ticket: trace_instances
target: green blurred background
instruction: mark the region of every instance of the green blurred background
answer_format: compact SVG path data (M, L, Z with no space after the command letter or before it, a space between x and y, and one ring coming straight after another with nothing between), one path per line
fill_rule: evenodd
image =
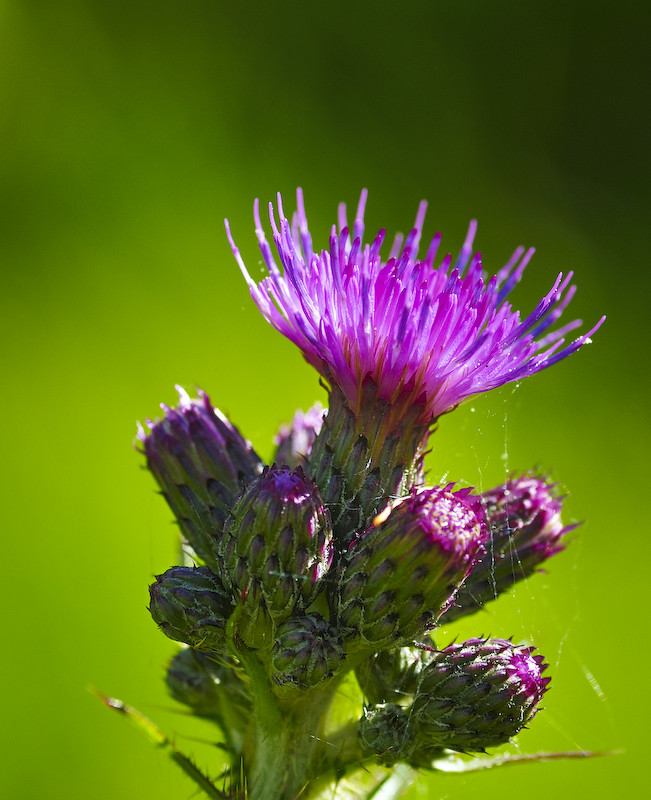
M648 705L648 345L641 326L648 313L647 229L649 216L648 31L643 2L401 2L232 4L209 0L5 0L0 3L0 226L2 249L4 532L7 565L1 584L5 642L1 664L0 795L10 798L186 798L194 786L121 718L106 711L86 690L92 684L137 706L215 771L220 758L166 697L161 678L173 648L147 617L147 584L175 558L175 528L131 444L137 419L154 416L160 401L174 402L173 383L202 387L268 458L274 431L295 409L324 398L313 373L294 350L259 318L230 253L221 224L226 214L249 266L259 262L251 217L253 197L266 201L282 190L289 210L296 185L303 186L314 240L324 243L339 199L355 205L362 186L370 188L366 229L409 230L420 198L430 199L426 235L442 229L445 249L457 251L471 216L480 219L477 243L489 271L500 267L519 243L537 245L537 254L513 300L528 312L561 270L575 269L579 290L568 315L592 323L604 312L610 317L592 346L546 373L472 402L442 420L429 461L431 480L452 479L487 489L507 473L540 464L571 489L565 521L586 520L571 547L509 599L445 635L506 634L537 644L550 660L553 685L544 710L511 751L624 748L625 755L583 762L525 765L479 775L424 778L409 797L472 798L487 792L538 798L645 794Z

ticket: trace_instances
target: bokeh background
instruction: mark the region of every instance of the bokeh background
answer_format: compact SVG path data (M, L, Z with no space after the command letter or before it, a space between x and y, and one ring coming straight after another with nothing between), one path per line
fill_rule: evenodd
M445 249L458 250L470 218L479 218L478 244L488 270L500 268L517 244L536 244L537 254L513 299L529 311L561 270L575 269L579 290L569 313L591 325L604 312L609 318L592 345L547 373L473 401L441 421L429 462L431 480L454 479L486 489L510 472L540 465L569 488L565 521L585 520L570 548L517 592L444 636L506 635L537 644L550 660L553 685L544 710L511 751L624 749L625 754L591 761L525 765L472 776L425 777L408 797L473 798L487 792L527 798L642 796L647 785L649 532L648 521L648 231L649 209L648 29L644 2L588 0L437 2L224 3L217 0L3 0L0 4L0 234L2 251L3 519L5 565L0 586L4 641L1 663L0 792L6 798L186 798L195 790L175 766L86 690L92 684L139 707L214 773L220 755L167 698L161 676L174 647L156 630L146 611L147 586L176 556L175 528L132 444L136 420L154 416L160 401L174 402L174 383L203 387L267 458L276 426L323 395L314 373L256 312L227 245L221 220L226 216L254 274L258 260L251 214L253 197L268 201L280 190L291 208L296 185L303 187L315 242L325 242L339 199L355 205L362 186L370 188L366 229L409 230L420 198L430 199L426 235L442 229Z

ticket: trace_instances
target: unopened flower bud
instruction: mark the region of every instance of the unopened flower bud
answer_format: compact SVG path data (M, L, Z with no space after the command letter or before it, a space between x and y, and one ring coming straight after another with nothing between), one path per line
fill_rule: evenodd
M367 754L374 754L382 764L390 766L401 760L408 760L414 749L415 742L413 728L410 724L409 713L401 705L387 703L375 705L364 709L364 714L359 723L359 736L363 751Z
M365 698L369 704L396 703L404 706L410 702L415 692L420 673L424 667L432 659L432 654L428 649L404 647L377 652L371 655L355 668L355 673Z
M156 582L150 586L150 612L154 620L168 637L205 651L219 651L225 640L225 628L232 609L232 598L219 577L206 567L172 567L162 575L156 577Z
M273 680L280 685L293 684L304 689L309 688L334 675L343 662L345 655L343 644L339 635L319 613L311 613L303 617L289 619L278 627L271 660Z
M241 666L225 648L209 655L190 648L182 650L174 656L169 665L166 677L167 686L172 698L189 707L194 715L208 719L220 727L225 738L225 746L235 752L241 752L242 744L252 715L252 700L249 687L242 678Z
M249 615L267 614L276 624L287 619L295 608L300 610L308 607L323 586L322 580L332 560L332 532L329 515L323 505L317 488L300 467L293 471L286 467L266 467L262 474L251 483L236 503L226 524L220 550L224 578Z
M281 426L274 440L277 448L274 460L277 464L287 465L293 468L300 466L304 466L310 453L315 439L322 427L325 410L320 403L316 403L307 412L297 411L290 424Z
M510 641L501 639L481 639L475 638L460 644L454 644L437 653L434 658L422 671L411 713L411 718L416 729L420 756L426 760L427 753L443 748L465 752L480 752L488 748L506 743L523 728L536 713L550 679L541 675L547 666L542 657L533 655L535 648L515 645Z
M561 519L562 499L554 494L554 486L541 478L526 475L483 493L480 497L485 510L489 536L485 544L485 555L475 563L470 574L442 619L442 625L479 610L483 605L509 589L518 581L530 576L547 559L564 549L563 536L577 526L563 526Z
M262 463L250 444L222 414L210 404L208 396L200 391L198 399L192 399L179 387L180 404L174 409L163 405L164 416L160 421L148 422L149 432L141 428L136 438L142 443L147 463L177 519L183 534L196 554L216 570L216 546L231 506L241 491L262 469Z
M339 622L354 637L379 649L386 644L406 644L433 626L441 613L449 604L456 589L463 580L480 552L486 533L480 509L466 490L454 493L446 487L414 491L406 498L394 504L376 518L373 525L352 544L343 562L335 605Z
M203 654L190 648L179 651L170 662L166 676L167 687L173 699L190 707L196 715L208 717L218 716L220 708L218 694L218 688L219 682L214 679L211 669L213 663Z

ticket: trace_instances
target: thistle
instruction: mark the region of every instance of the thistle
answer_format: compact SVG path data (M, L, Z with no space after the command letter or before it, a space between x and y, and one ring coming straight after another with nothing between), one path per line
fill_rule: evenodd
M473 221L457 257L437 258L442 236L434 236L422 261L417 259L427 204L420 204L414 227L405 240L395 237L386 262L380 255L386 232L381 229L370 243L363 244L366 191L362 192L353 224L349 228L345 205L340 205L338 226L333 226L327 250L314 251L300 188L297 192L297 211L291 222L285 215L280 194L277 199L278 222L272 203L269 207L269 221L281 271L267 242L256 201L253 209L257 238L269 275L258 283L252 279L227 227L228 239L255 303L269 323L294 343L329 386L329 411L313 449L309 465L326 501L338 509L334 519L344 535L370 521L387 495L400 495L422 480L421 469L429 433L438 418L471 396L528 377L571 355L588 342L603 320L568 345L564 336L582 323L578 320L552 330L573 295L572 274L559 274L547 294L523 321L506 299L520 279L535 250L518 247L507 264L489 279L484 276L481 255L472 251L477 222Z
M275 256L264 232L257 201L254 207L256 234L268 276L256 283L245 265L226 224L229 241L256 305L270 324L297 346L328 392L328 408L315 407L278 431L274 462L266 467L248 442L200 391L195 400L181 390L177 407L163 406L163 417L139 429L138 444L179 525L184 540L186 565L171 567L150 586L150 613L164 634L185 646L168 665L167 684L173 698L192 714L213 723L219 731L225 783L222 791L147 720L117 700L106 703L127 713L164 748L209 797L259 800L334 797L343 777L355 781L361 766L374 785L355 794L372 797L395 767L445 770L453 752L476 753L505 744L535 717L548 686L544 661L531 646L480 637L438 649L439 627L479 610L564 547L570 527L561 524L561 500L547 480L525 474L481 495L466 487L425 485L424 456L439 418L473 395L531 376L580 350L604 320L569 344L564 336L582 323L556 324L574 294L570 275L559 275L533 311L522 318L507 300L534 252L519 247L505 266L490 276L473 250L474 221L456 258L437 256L441 239L438 233L418 260L426 204L420 205L413 230L382 255L384 230L364 244L365 190L350 229L343 204L325 250L313 249L300 189L297 214L289 221L278 196L277 211L268 206ZM351 697L359 704L351 716Z
M212 406L207 395L200 392L198 399L192 400L184 390L177 386L180 400L176 409L163 405L164 416L160 421L148 421L149 431L140 426L137 437L147 460L147 465L155 477L176 519L193 556L197 556L209 565L218 569L215 550L230 508L243 487L262 471L262 463L250 444L220 412Z
M323 504L316 487L299 466L294 472L287 467L265 467L262 474L252 482L234 504L219 547L219 557L225 582L229 585L240 606L239 632L253 648L268 646L275 625L308 607L325 586L324 579L332 559L332 533L329 515Z
M407 644L435 626L437 619L450 604L458 587L463 581L480 553L486 533L480 506L470 503L468 491L453 493L445 488L415 490L406 498L392 503L373 525L352 543L340 566L340 579L333 601L337 619L342 628L353 641L352 647L375 650L390 644Z
M489 535L485 543L485 553L473 566L468 578L458 591L453 604L446 612L442 621L446 623L475 612L510 588L517 582L533 574L545 561L565 548L565 537L577 525L563 526L561 519L562 499L557 496L554 485L541 478L531 475L526 475L519 478L507 480L504 484L482 494L480 500L485 512Z
M410 724L414 727L416 761L431 762L431 752L446 749L468 752L483 752L486 748L505 744L522 729L536 714L551 678L541 676L548 667L541 656L533 655L534 648L513 645L511 641L498 639L472 639L460 644L450 645L436 655L421 673L413 704L410 708Z
M345 651L342 639L336 628L332 627L320 614L314 612L304 617L295 617L284 622L277 631L271 659L272 669L272 679L279 685L296 685L304 689L314 686L327 679L332 678L342 665L345 657Z
M202 650L218 652L225 642L227 621L233 609L231 595L217 575L207 568L172 567L162 575L156 577L156 581L150 587L150 613L162 632L173 640L185 643Z

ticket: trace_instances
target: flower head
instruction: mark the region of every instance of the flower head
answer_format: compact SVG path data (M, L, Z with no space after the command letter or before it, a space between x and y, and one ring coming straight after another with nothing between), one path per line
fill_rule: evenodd
M342 564L334 606L341 625L362 642L379 645L408 643L436 624L438 618L451 603L458 587L463 581L482 552L487 533L481 507L467 489L452 493L449 486L412 491L408 497L393 502L374 521L371 527L352 542Z
M506 265L489 279L484 276L480 254L472 251L476 225L473 220L456 261L447 255L435 265L441 236L434 236L422 261L417 257L427 203L420 204L414 227L405 240L396 236L386 263L380 253L386 231L380 230L371 243L363 243L366 190L362 192L351 231L348 225L345 204L339 207L338 229L333 225L328 249L313 251L301 190L297 189L297 210L291 222L285 215L280 194L277 200L278 222L271 202L268 211L279 267L263 232L257 200L253 208L257 238L269 275L258 283L250 276L225 222L230 243L254 300L264 317L280 332L297 345L308 362L330 383L340 387L354 413L361 412L363 386L373 385L378 398L401 408L420 407L422 421L431 422L472 395L524 378L554 364L579 349L604 321L568 345L564 335L581 324L578 319L550 333L574 293L570 274L559 274L550 290L524 320L506 299L535 251L518 248Z
M333 549L331 520L316 486L300 466L292 471L288 466L274 466L263 469L262 474L252 481L233 506L223 532L219 553L224 579L239 599L246 612L240 621L245 617L254 621L247 636L255 641L258 622L263 623L267 615L277 623L286 620L295 609L304 610L324 587L324 579L332 561Z
M465 752L481 752L486 748L504 744L527 724L537 712L550 679L541 675L548 667L542 657L534 654L535 648L515 645L509 640L474 638L461 643L451 645L438 652L422 671L411 713L417 732L423 762L431 761L431 752L443 748Z
M484 509L490 535L485 544L485 554L474 565L470 574L441 621L444 624L477 611L485 604L511 588L517 582L533 574L545 561L565 548L565 536L578 526L574 525L564 526L561 519L563 497L557 496L556 487L543 478L530 474L510 479L503 484L483 493L478 498Z
M305 616L293 617L281 624L277 629L271 656L271 673L273 681L279 685L295 685L305 689L317 685L327 678L332 677L342 664L345 656L343 643L336 629L332 626L316 611Z
M172 639L209 652L219 652L225 641L225 628L232 609L232 596L219 577L206 567L185 567L179 566L168 569L164 574L156 576L156 580L150 587L150 602L149 611L163 633Z
M164 415L159 421L147 420L147 429L140 425L136 440L147 460L147 466L151 470L179 524L183 535L196 555L217 570L216 547L231 506L243 488L262 471L262 463L250 444L217 408L212 406L207 395L200 391L197 399L193 399L178 385L179 399L178 407L172 407L162 404Z

